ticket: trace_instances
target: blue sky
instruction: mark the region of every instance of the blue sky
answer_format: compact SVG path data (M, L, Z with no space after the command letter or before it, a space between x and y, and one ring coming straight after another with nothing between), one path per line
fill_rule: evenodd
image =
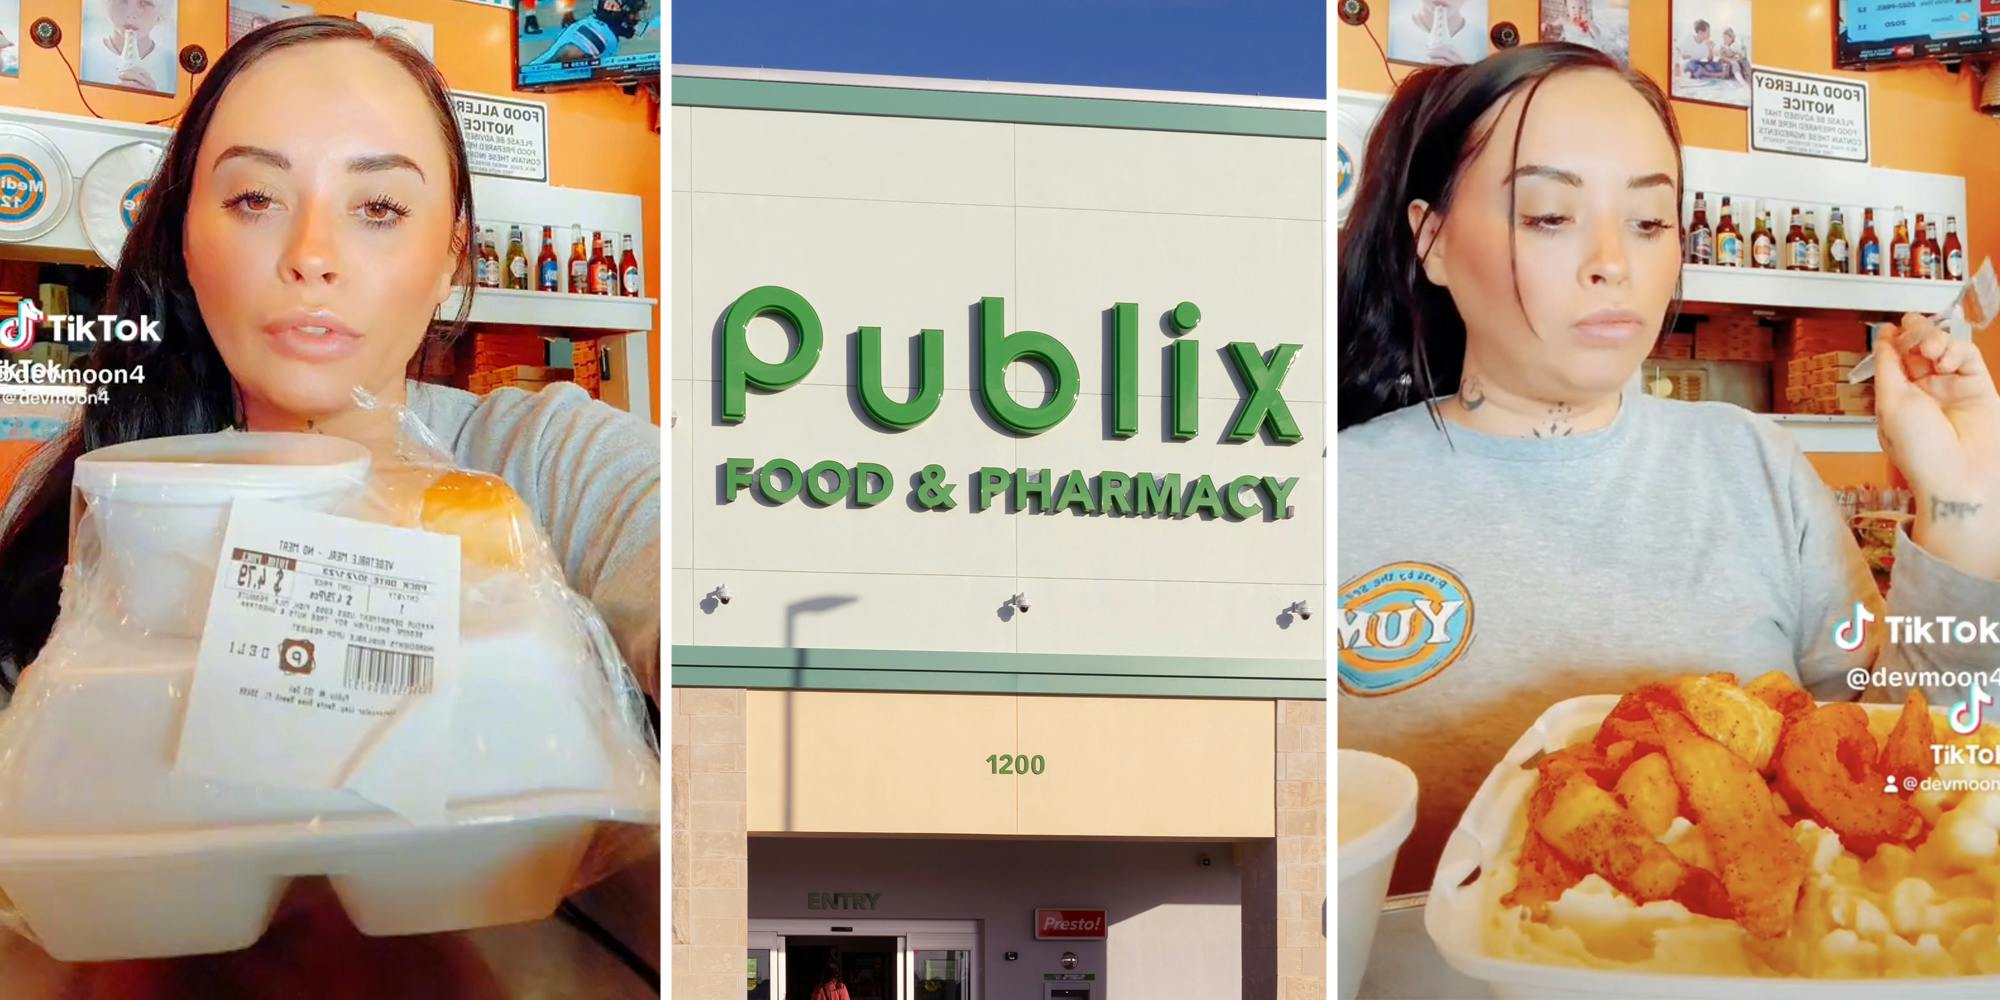
M673 63L737 66L1314 98L1325 99L1327 0L772 0L677 0L671 5Z

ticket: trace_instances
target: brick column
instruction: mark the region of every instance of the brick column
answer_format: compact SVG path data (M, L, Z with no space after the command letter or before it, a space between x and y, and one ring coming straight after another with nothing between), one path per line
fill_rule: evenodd
M1328 989L1325 974L1327 957L1324 914L1327 899L1326 840L1326 701L1278 701L1277 831L1276 848L1278 983L1277 1000L1324 1000Z
M674 688L673 692L671 822L672 899L670 920L672 939L672 996L689 1000L740 1000L744 992L747 940L747 809L745 692L741 689Z

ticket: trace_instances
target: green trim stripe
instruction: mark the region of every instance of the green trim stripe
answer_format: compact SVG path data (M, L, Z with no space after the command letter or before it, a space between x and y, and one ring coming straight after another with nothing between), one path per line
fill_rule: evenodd
M679 687L735 687L780 689L1272 699L1325 700L1326 668L1319 660L1201 658L1047 654L1004 654L967 652L696 646L675 645L672 649L672 685Z
M1326 139L1326 114L1320 111L1095 98L896 88L892 87L675 76L672 81L672 104L689 106L1154 130L1313 139Z

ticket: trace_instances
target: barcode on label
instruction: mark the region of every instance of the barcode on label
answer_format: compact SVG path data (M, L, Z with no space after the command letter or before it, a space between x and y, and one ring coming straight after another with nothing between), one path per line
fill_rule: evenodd
M429 694L432 689L433 656L384 650L350 644L347 649L344 685L348 690L360 690L375 693L398 695L410 693Z

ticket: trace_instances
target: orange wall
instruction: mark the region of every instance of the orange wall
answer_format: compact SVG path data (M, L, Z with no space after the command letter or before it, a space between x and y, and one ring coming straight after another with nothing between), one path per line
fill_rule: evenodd
M1985 255L2000 257L2000 132L2000 123L1976 111L1970 75L1954 76L1935 66L1847 75L1833 70L1833 0L1765 0L1753 4L1753 61L1758 65L1813 73L1850 76L1870 83L1871 152L1874 166L1963 176L1967 179L1969 259L1976 263ZM1387 2L1377 2L1367 30L1337 22L1337 80L1340 89L1381 93L1391 89L1382 59L1366 32L1371 29L1386 48ZM1747 110L1677 101L1673 104L1686 145L1747 153ZM1631 0L1632 64L1664 85L1668 68L1669 5L1665 0ZM1834 485L1889 481L1888 468L1880 455L1812 456L1815 464ZM1538 22L1538 0L1490 0L1490 19L1512 21L1532 39ZM1991 368L2000 363L2000 324L1977 338ZM1417 67L1392 63L1395 79L1401 79Z
M649 127L647 100L606 85L581 90L520 95L549 104L550 184L641 196L646 237L644 286L663 299L660 181L660 136ZM436 59L452 88L503 96L511 94L511 11L453 0L365 0L361 4L316 2L319 13L347 16L361 10L428 22L434 26ZM0 77L0 105L88 116L71 74L57 54L15 38L21 49L19 78ZM190 96L187 74L182 73L176 98L141 95L85 86L82 92L97 113L107 118L142 122L166 118L178 112ZM226 46L227 0L180 0L179 45L202 44L213 61ZM74 67L78 62L80 0L22 0L22 29L39 17L50 17L65 29L62 49ZM657 424L660 411L661 326L656 306L649 342L651 409Z

